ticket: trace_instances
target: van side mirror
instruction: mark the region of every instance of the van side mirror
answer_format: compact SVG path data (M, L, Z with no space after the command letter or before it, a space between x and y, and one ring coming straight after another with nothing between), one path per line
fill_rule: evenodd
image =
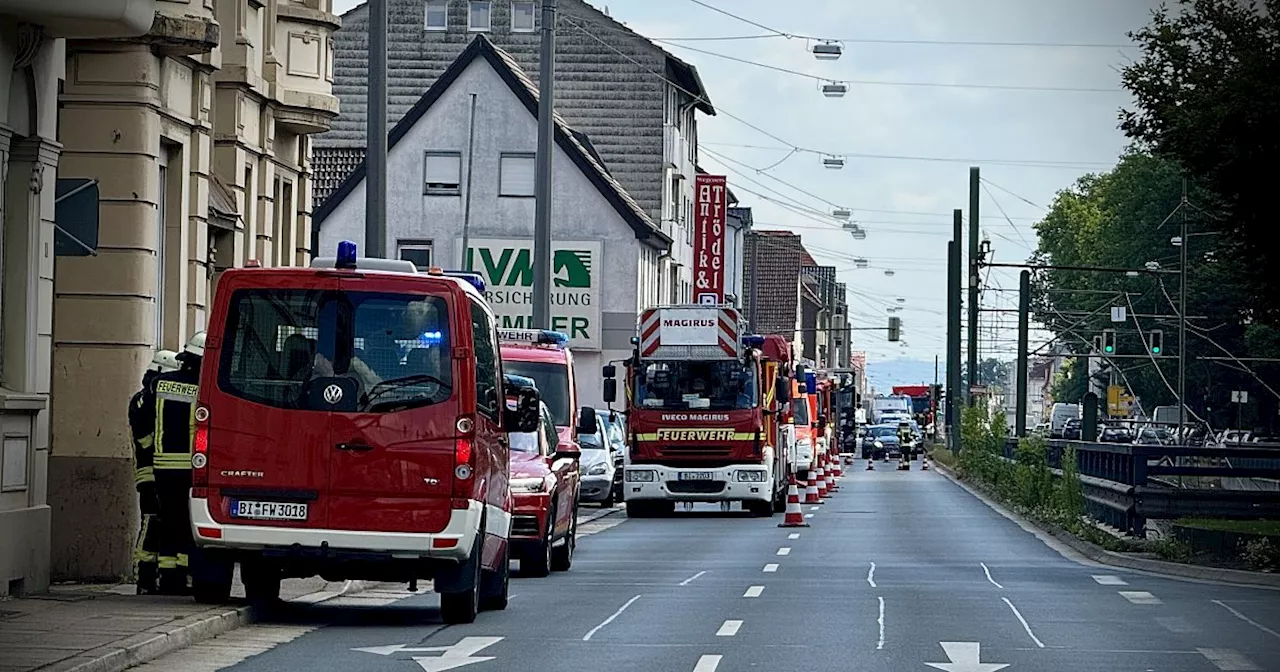
M777 378L775 382L775 396L779 403L785 404L791 401L791 383L789 378L783 376Z
M598 424L595 409L591 407L581 407L577 424L577 434L595 434L598 430Z
M606 377L603 382L603 399L607 404L611 404L615 402L617 397L617 379L610 377Z
M520 388L515 392L516 400L516 407L507 411L504 415L505 431L517 433L537 432L541 424L541 402L539 393L535 388Z

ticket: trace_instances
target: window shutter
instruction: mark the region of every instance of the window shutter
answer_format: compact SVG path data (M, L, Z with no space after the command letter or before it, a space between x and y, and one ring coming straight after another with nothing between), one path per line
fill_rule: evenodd
M461 163L461 157L457 155L427 154L425 164L425 183L430 188L436 188L457 189L460 183Z
M534 157L526 156L502 156L501 161L501 196L534 196L536 174Z

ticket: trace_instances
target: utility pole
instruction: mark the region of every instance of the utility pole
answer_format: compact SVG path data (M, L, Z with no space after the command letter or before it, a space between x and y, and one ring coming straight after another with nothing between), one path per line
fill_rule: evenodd
M980 223L979 202L980 176L979 167L970 167L969 176L969 238L968 289L967 380L966 399L972 402L968 391L974 385L980 383L978 365L979 279Z
M1030 271L1023 269L1020 274L1016 371L1015 375L1016 405L1015 436L1020 438L1026 435L1026 422L1028 402L1028 351L1029 329L1030 275Z
M1178 364L1178 385L1177 396L1179 408L1178 419L1178 436L1181 441L1186 423L1186 398L1185 394L1186 376L1186 339L1187 309L1186 304L1188 272L1188 250L1189 244L1186 208L1188 203L1187 182L1185 176L1182 180L1180 250L1180 279L1178 319L1179 341Z
M556 0L542 0L540 68L539 73L539 118L536 162L534 251L533 249L533 328L549 329L551 325L550 298L552 264L551 241L551 188L553 163L554 103L553 99L556 8Z
M961 414L962 404L958 402L962 398L960 369L961 365L961 299L962 277L961 271L962 251L962 224L963 214L960 209L954 210L953 239L949 244L948 255L948 307L947 390L946 394L947 408L947 422L949 442L953 451L957 453L961 450L960 436Z
M386 239L387 145L388 141L387 124L387 37L388 23L387 0L369 0L369 77L367 107L367 149L365 158L367 174L366 191L365 240L365 256L371 258L386 258Z

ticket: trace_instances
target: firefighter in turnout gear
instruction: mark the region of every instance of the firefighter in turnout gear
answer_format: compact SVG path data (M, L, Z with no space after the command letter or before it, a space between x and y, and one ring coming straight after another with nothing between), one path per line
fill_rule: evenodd
M159 538L159 527L155 522L159 509L159 501L156 490L154 470L154 404L150 399L149 391L155 377L160 374L176 371L179 367L175 352L170 350L158 350L142 378L142 388L130 399L127 414L133 448L135 471L135 486L138 492L141 517L141 525L134 551L134 565L138 594L153 593L157 591Z
M188 558L193 543L188 502L191 485L191 465L194 431L194 419L200 371L204 348L205 333L201 332L192 337L177 356L180 366L179 370L155 376L150 390L154 401L154 472L159 505L160 544L158 553L159 591L166 594L186 594L189 573Z

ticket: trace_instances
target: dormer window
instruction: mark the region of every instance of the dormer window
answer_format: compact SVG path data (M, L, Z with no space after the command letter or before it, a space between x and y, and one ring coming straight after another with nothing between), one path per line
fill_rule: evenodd
M469 14L468 27L470 31L481 32L489 31L491 28L491 4L490 0L470 0L469 7Z

